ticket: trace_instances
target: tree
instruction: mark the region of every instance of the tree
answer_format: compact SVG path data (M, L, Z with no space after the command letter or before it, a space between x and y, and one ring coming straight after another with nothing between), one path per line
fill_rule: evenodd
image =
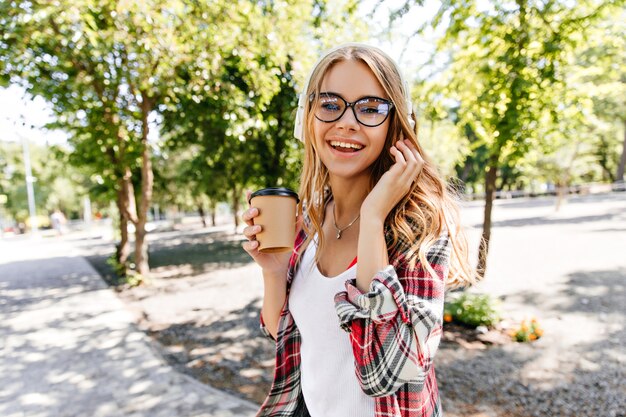
M597 147L596 157L606 177L611 181L623 180L626 163L626 53L626 40L624 36L626 29L626 12L623 8L620 13L611 14L591 28L584 47L575 54L574 61L577 67L571 74L571 85L592 103L592 116L589 121L589 128L593 130L596 137Z
M63 163L63 157L60 152L50 147L29 143L32 174L35 179L33 184L36 201L37 214L45 219L53 210L58 209L65 213L71 219L80 218L82 214L82 206L81 197L87 194L84 185L85 180L84 176L74 168ZM0 141L0 194L5 195L7 202L3 205L6 212L16 222L27 222L29 215L22 147L20 143Z
M187 94L163 111L162 133L166 141L168 154L184 152L185 167L178 171L179 182L194 188L191 194L195 196L207 195L211 202L226 199L230 201L236 227L239 221L239 211L245 189L269 186L288 186L296 189L301 161L301 147L293 137L293 122L299 89L314 55L331 41L335 43L349 31L358 32L363 23L345 24L353 18L356 2L299 1L286 8L280 3L261 3L240 19L245 19L233 49L222 48L223 71L219 79L203 94ZM193 70L193 65L181 69L179 77L186 79Z
M210 92L214 82L222 77L225 64L221 56L239 57L240 65L249 67L251 83L267 102L268 90L259 87L266 83L277 85L272 79L275 64L252 60L256 55L243 46L252 40L255 48L263 47L278 64L287 53L286 48L270 48L272 30L291 25L290 19L272 28L264 16L271 5L288 17L293 13L286 3L212 2L161 1L127 2L79 0L37 3L26 1L3 2L0 8L0 21L6 30L0 42L0 72L3 83L22 83L31 94L40 95L51 102L58 117L57 126L72 132L71 143L74 147L72 162L91 167L91 171L116 191L122 238L119 257L122 264L128 255L127 222L135 224L135 261L138 273L145 275L149 272L145 225L153 191L152 153L158 145L150 140L150 119L154 112L162 111L182 100L197 100Z
M127 95L123 94L124 79L121 67L120 48L115 49L115 28L114 19L116 11L111 2L102 4L99 8L84 1L78 2L33 3L29 2L4 2L0 7L0 18L6 31L0 43L1 54L0 67L1 81L22 84L32 95L40 95L52 104L58 120L53 124L70 132L70 140L73 150L69 160L79 165L91 167L92 173L100 178L104 184L117 189L119 213L124 213L123 204L129 199L131 174L136 158L136 153L132 132L124 122L128 117L122 113L128 103ZM126 218L122 218L120 257L124 263L128 253Z
M477 137L477 146L486 149L486 164L484 172L484 185L486 196L483 229L477 270L481 274L485 274L491 231L491 214L498 181L508 169L516 166L530 150L542 146L542 141L538 134L538 122L547 113L555 119L558 115L548 90L565 82L564 64L575 45L579 44L590 24L603 16L612 7L611 3L580 2L574 6L559 2L542 3L522 0L509 3L494 2L482 3L471 1L448 1L443 3L433 22L435 26L441 25L445 32L437 48L448 57L448 66L433 86L443 100L453 100L458 108L459 127ZM513 178L519 174L512 170Z

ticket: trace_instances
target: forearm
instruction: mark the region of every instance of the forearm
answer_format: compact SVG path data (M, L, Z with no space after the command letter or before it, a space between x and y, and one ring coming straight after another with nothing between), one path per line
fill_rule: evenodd
M368 292L371 283L376 273L385 268L389 263L387 249L384 232L384 221L375 216L368 215L367 213L362 213L359 234L357 255L358 255L356 287L363 292Z
M272 336L276 339L279 317L286 298L286 274L282 275L279 275L263 272L264 286L264 293L263 304L261 312L266 328Z

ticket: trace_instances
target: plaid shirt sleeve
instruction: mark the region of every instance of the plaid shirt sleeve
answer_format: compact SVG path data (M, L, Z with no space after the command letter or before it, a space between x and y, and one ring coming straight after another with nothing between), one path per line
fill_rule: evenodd
M346 291L338 293L335 298L336 309L342 328L349 332L354 353L357 378L364 392L369 396L378 397L392 395L402 386L410 382L419 388L427 378L442 335L444 284L449 268L450 244L448 236L445 232L427 252L427 260L437 275L432 276L417 259L412 267L410 261L418 256L406 250L398 252L387 267L376 274L366 294L357 289L355 279L346 282Z
M267 328L264 320L262 315L261 313L259 317L260 321L260 328L262 335L274 341L275 341L275 339L271 334Z

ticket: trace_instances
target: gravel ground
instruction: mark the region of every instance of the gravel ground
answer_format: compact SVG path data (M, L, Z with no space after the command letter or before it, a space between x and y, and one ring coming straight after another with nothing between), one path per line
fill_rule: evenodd
M495 208L491 248L486 279L471 291L491 294L503 299L504 316L513 321L536 316L546 332L542 338L530 344L511 343L483 348L464 348L455 343L443 343L435 360L444 408L447 417L599 417L626 417L625 342L624 319L626 264L622 249L626 247L626 195L622 193L572 198L556 213L553 199L498 201ZM258 333L258 314L262 292L260 270L246 259L236 236L204 232L152 235L151 253L157 265L151 285L125 291L120 294L137 317L141 327L162 344L164 354L171 364L202 381L259 403L267 391L273 367L273 344ZM477 247L482 210L479 203L469 203L463 212L464 221L471 229L471 241ZM92 262L100 271L106 272L102 262L110 246L82 243ZM205 260L189 255L195 253Z

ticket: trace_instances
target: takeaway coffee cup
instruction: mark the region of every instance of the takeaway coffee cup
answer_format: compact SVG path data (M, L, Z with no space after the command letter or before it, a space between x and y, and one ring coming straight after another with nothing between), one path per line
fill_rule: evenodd
M259 251L263 253L274 253L291 251L293 248L295 237L296 214L297 206L299 199L297 193L287 188L272 187L259 190L251 194L249 201L251 207L256 207L259 211L259 215L254 218L254 224L262 226L262 231L256 235L259 245Z

